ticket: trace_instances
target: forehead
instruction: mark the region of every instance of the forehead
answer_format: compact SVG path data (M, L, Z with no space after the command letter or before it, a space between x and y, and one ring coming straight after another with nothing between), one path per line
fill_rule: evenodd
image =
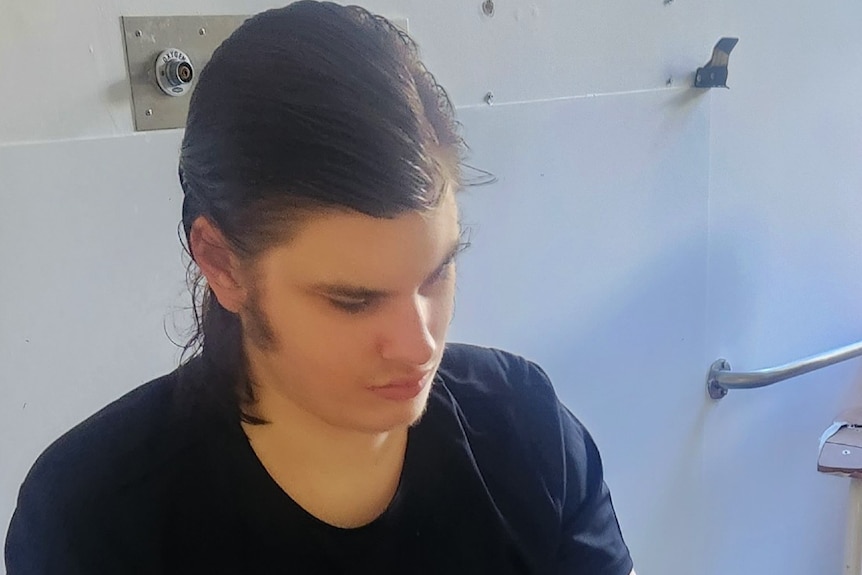
M377 218L356 212L331 212L309 216L290 240L270 250L261 263L272 272L297 281L338 281L371 286L393 285L413 277L421 277L441 262L461 236L457 205L453 192L447 192L437 207L426 211L407 212L393 218Z

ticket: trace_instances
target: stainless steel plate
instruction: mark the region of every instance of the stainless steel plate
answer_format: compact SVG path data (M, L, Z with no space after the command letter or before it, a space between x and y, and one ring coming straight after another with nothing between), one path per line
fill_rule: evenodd
M141 131L184 127L188 109L189 99L201 71L209 60L213 52L248 16L235 15L227 16L122 17L127 63L131 87L132 104L136 130ZM159 87L155 78L156 61L160 53L170 48L176 48L187 54L193 65L195 74L190 91L179 97L169 97Z

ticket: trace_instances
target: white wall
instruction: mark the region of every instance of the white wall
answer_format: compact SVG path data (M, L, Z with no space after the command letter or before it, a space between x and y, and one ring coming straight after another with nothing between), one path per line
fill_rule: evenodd
M709 106L703 94L693 98L681 91L664 91L472 110L462 115L479 164L501 178L495 187L469 189L462 201L465 223L473 227L472 245L461 264L454 337L517 350L545 366L564 400L589 427L602 448L612 492L640 573L695 574L702 532L695 445L688 443L705 397L702 386L707 247L708 138ZM679 555L681 542L688 550Z
M708 352L728 358L736 369L752 369L776 365L862 339L862 150L862 118L859 95L862 88L862 38L859 34L862 5L849 1L817 3L766 1L729 3L714 8L715 25L725 34L742 38L731 58L730 92L712 94ZM817 438L858 389L862 367L857 360L760 390L732 392L711 411L704 433L703 454L705 484L717 546L710 565L713 573L841 573L848 480L816 473Z
M555 380L560 394L594 432L603 453L618 512L641 575L823 574L838 571L847 482L815 473L816 441L853 386L858 366L848 364L765 390L733 393L717 404L703 392L706 368L720 354L742 369L768 366L858 339L860 270L859 194L862 127L854 98L860 86L859 42L854 29L862 8L847 0L823 7L766 0L757 4L610 0L581 2L498 0L494 18L483 17L479 1L373 0L367 7L390 16L407 17L429 65L453 96L477 165L498 175L497 185L466 190L461 200L475 243L463 260L453 337L513 349L539 361ZM266 2L187 1L34 0L0 3L0 361L0 523L4 532L18 485L37 454L58 434L124 391L171 368L178 354L163 332L184 304L182 263L176 237L180 195L174 173L181 132L133 133L119 22L120 15L252 13L274 4ZM742 37L731 58L730 91L697 91L686 87L720 34ZM492 108L480 103L488 90L497 96Z
M175 366L177 354L164 332L176 333L174 325L185 325L181 255L176 233L181 194L175 182L179 132L150 135L0 147L0 341L0 395L0 509L4 535L19 483L39 452L64 431L123 392Z
M664 87L667 78L689 73L700 62L709 34L688 24L704 15L704 0L665 6L662 0L633 4L624 0L569 2L559 0L499 1L494 18L483 17L480 0L371 0L361 4L388 17L408 17L411 31L422 45L428 66L441 78L458 106L479 104L486 92L493 89L499 100L509 102ZM133 127L129 107L120 18L124 15L219 14L248 14L287 3L257 0L83 0L72 2L54 0L7 1L0 3L0 89L3 105L0 115L0 142L21 142L131 134Z

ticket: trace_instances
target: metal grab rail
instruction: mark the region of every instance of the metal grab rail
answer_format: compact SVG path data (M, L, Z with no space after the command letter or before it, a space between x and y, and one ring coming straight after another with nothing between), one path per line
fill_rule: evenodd
M765 386L862 355L862 342L858 342L831 351L812 356L776 367L748 372L732 372L729 362L725 359L718 359L711 365L707 379L707 389L711 398L719 399L725 396L730 389L751 389Z

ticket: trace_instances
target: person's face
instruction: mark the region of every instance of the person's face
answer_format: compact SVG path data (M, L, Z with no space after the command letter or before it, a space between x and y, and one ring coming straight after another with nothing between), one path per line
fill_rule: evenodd
M368 432L386 431L415 423L423 413L434 374L440 362L454 303L455 275L454 257L460 247L460 229L455 195L448 191L438 207L426 213L410 212L392 219L379 219L356 213L332 213L310 217L292 240L265 253L255 266L255 283L241 313L251 373L261 387L259 413L266 418L268 407L284 402L334 426Z

